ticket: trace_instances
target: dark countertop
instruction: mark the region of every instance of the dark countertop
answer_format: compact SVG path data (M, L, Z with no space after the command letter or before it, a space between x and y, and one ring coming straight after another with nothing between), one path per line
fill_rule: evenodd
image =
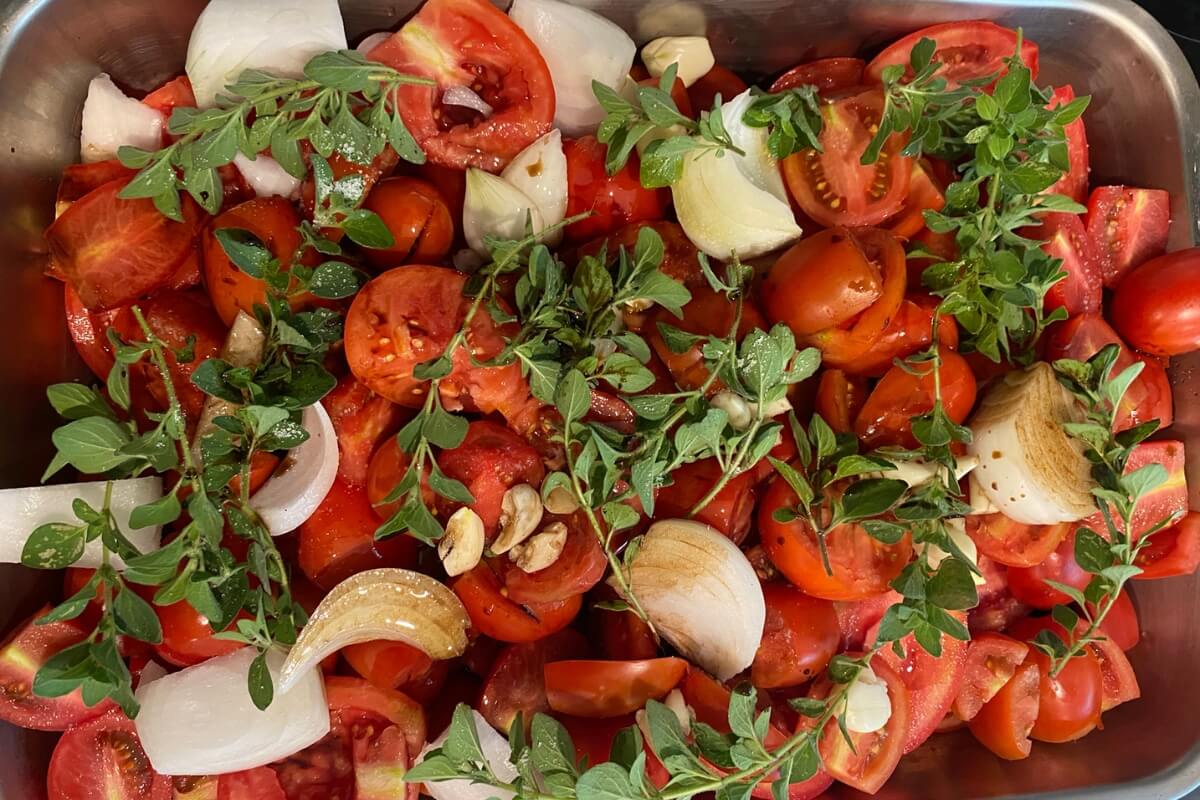
M1137 0L1138 4L1154 15L1165 28L1170 31L1196 71L1200 73L1200 3L1195 0Z

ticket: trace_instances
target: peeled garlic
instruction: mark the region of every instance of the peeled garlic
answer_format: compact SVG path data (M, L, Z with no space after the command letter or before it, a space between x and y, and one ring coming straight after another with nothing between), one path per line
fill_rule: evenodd
M467 171L463 215L463 234L471 249L485 257L489 252L485 243L485 237L490 236L510 240L520 240L526 236L527 222L535 234L545 229L545 224L537 204L526 194L502 178L473 167Z
M539 492L528 484L519 484L508 489L502 499L500 521L501 529L498 536L491 546L492 552L499 555L505 553L531 536L541 522L543 514L543 505Z
M558 515L569 515L578 510L579 506L571 492L563 486L556 486L545 496L543 501L545 511Z
M447 522L444 535L438 541L437 550L447 575L452 577L466 573L477 566L482 557L485 539L484 525L479 515L469 507L464 506L453 513Z
M654 39L643 46L641 53L643 62L648 72L655 78L660 78L673 63L677 65L677 77L686 87L690 87L713 68L715 60L709 41L706 36L667 36Z
M969 561L971 566L977 568L978 564L978 551L976 543L965 531L965 521L961 518L951 518L944 521L945 527L951 540ZM918 543L913 547L919 552L923 552L930 567L935 569L951 555L935 544ZM981 586L987 581L982 575L972 572L972 578L977 586Z
M847 729L854 733L871 733L882 729L890 719L892 708L886 682L879 678L869 666L864 666L846 693L845 721Z
M875 474L879 477L903 481L911 487L915 487L928 482L938 475L946 476L949 472L944 466L920 460L902 460L898 459L893 462L896 468L881 471ZM955 481L961 480L975 469L979 463L978 458L972 455L964 455L956 459L955 472Z
M565 218L568 200L567 164L563 149L561 131L554 129L536 140L519 153L501 173L501 177L525 194L534 204L541 216L544 227L549 228L557 225ZM557 229L543 241L552 248L561 241L563 230Z
M523 543L516 545L511 549L510 557L515 565L524 572L529 573L537 572L554 564L562 554L568 535L568 528L562 521L553 523Z
M726 412L730 426L739 431L743 431L750 427L753 421L753 413L748 402L736 393L728 391L722 391L713 396L709 401L710 406Z
M457 657L466 649L469 618L461 602L450 589L429 576L403 569L381 568L359 573L338 584L318 605L288 656L280 672L279 691L284 692L307 670L332 653L351 644L376 640L402 641L422 651L431 658L439 660Z

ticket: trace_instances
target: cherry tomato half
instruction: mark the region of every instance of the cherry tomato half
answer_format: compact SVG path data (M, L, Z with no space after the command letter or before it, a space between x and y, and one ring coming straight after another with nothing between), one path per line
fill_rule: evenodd
M1011 676L968 722L968 726L973 736L982 744L999 757L1008 760L1019 760L1028 756L1032 747L1030 736L1039 714L1041 673L1037 664L1028 660L1016 668Z
M377 269L394 267L406 263L436 263L445 258L453 242L455 229L448 207L434 186L416 178L394 177L379 182L367 196L364 207L378 215L392 235L394 243L391 247L380 249L365 248L366 259Z
M855 422L855 433L866 446L897 445L910 448L918 446L918 442L912 432L912 417L932 411L934 403L934 370L928 362L916 366L916 375L898 366L893 366L882 378L868 397ZM941 353L940 379L942 404L947 414L955 423L963 423L975 404L976 390L974 374L963 357L951 351Z
M751 668L751 681L757 688L766 689L794 686L808 682L821 673L838 650L841 638L837 615L831 602L811 597L787 583L770 583L763 586L763 594L766 605L766 619L762 637Z
M1088 200L1087 229L1100 254L1104 285L1110 288L1116 287L1128 271L1145 262L1166 253L1170 220L1170 194L1164 190L1143 189L1126 186L1103 186L1093 190Z
M536 605L521 605L509 599L503 592L503 585L485 562L470 571L452 579L449 585L462 601L476 630L497 640L514 643L531 642L544 638L566 627L576 616L582 605L582 595L576 595L558 602Z
M1049 675L1051 663L1049 657L1038 649L1031 647L1027 663L1036 663L1040 674L1039 696L1040 700L1038 715L1030 734L1034 740L1055 743L1074 741L1092 731L1100 722L1102 694L1102 675L1099 662L1092 650L1085 648L1081 654L1069 660L1056 676ZM1056 622L1048 617L1024 619L1012 628L1011 634L1018 639L1031 640L1042 630L1052 630L1065 640L1067 635Z
M625 166L614 175L609 175L605 167L606 147L592 136L564 140L563 147L567 162L568 194L568 217L591 211L591 216L573 223L566 228L565 235L569 241L582 242L612 233L628 224L662 219L665 215L668 198L663 190L643 188L640 181L640 165L636 154L632 154Z
M910 55L913 48L923 38L931 39L937 45L932 59L945 65L937 72L953 87L966 80L981 78L1004 72L1004 60L1012 57L1017 48L1017 32L988 21L967 21L942 23L918 30L898 40L886 48L870 62L866 69L866 76L870 81L881 82L884 68L891 65L905 65L911 77ZM1030 70L1034 79L1038 73L1038 46L1026 38L1022 40L1021 60Z
M155 772L139 741L133 722L120 711L115 709L71 728L59 739L50 760L46 787L49 800L169 800L173 793L170 779Z

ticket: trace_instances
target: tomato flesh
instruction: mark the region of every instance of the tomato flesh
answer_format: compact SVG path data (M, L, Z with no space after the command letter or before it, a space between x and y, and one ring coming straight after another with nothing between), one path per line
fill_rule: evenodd
M1047 190L1050 193L1063 194L1082 204L1087 193L1089 174L1089 149L1085 126L1082 116L1064 126L1063 130L1066 140L1069 168L1066 174ZM1070 84L1054 89L1049 106L1052 110L1066 105L1077 98Z
M472 570L451 580L450 587L462 601L476 630L497 640L514 643L530 642L541 639L566 627L577 615L582 605L582 595L575 595L557 602L542 604L519 604L509 599L502 591L503 585L486 563L481 563Z
M770 93L779 93L805 85L814 86L823 97L833 96L861 86L866 65L861 59L849 57L831 57L797 65L780 76L771 86Z
M1030 735L1039 714L1041 674L1036 663L1027 661L1019 666L991 699L986 702L968 722L968 727L975 738L997 756L1007 760L1019 760L1028 756L1032 747Z
M911 78L911 68L907 67L913 47L923 38L932 39L936 45L933 59L945 65L938 72L952 87L966 80L984 78L1004 71L1004 60L1013 56L1017 49L1017 35L1015 31L987 21L967 21L942 23L921 29L893 43L871 61L866 68L866 77L873 82L881 82L884 68L891 65L905 65ZM1038 46L1026 38L1021 43L1021 60L1030 70L1034 79L1038 73Z
M51 757L46 787L49 800L166 800L172 796L171 780L154 771L140 743L133 722L114 708L101 716L83 722L69 729L59 740Z
M1194 574L1200 566L1200 512L1189 511L1184 518L1170 528L1154 534L1149 543L1140 550L1135 563L1143 571L1134 579L1154 579Z
M918 644L914 636L910 634L901 640L904 656L897 655L892 647L885 647L876 657L891 666L907 690L909 705L907 725L903 735L903 753L910 753L926 741L950 711L952 705L960 690L965 672L968 643L948 635L941 635L942 653L935 657ZM875 634L868 633L867 640L875 640ZM965 621L965 616L959 614L960 621Z
M930 412L934 405L934 369L927 363L918 366L916 375L898 366L892 366L868 397L855 422L855 433L866 446L896 445L910 448L917 447L918 443L912 432L912 417ZM976 395L976 382L972 371L963 357L952 351L941 353L942 364L938 369L941 385L941 399L947 415L956 423L963 423L974 406Z
M1031 646L1027 662L1035 664L1040 672L1039 692L1040 700L1037 719L1029 735L1035 740L1053 743L1073 741L1092 731L1100 723L1103 682L1100 663L1092 650L1085 648L1081 654L1069 660L1055 677L1050 675L1050 659L1046 654ZM1041 630L1051 630L1065 640L1067 636L1061 627L1049 617L1026 619L1014 626L1011 632L1014 637L1030 641Z
M870 260L854 236L845 230L834 228L804 239L789 249L773 264L762 290L764 310L772 321L786 323L797 336L809 336L829 328L841 326L856 317L880 299L883 292L883 277L877 264Z
M838 650L841 636L837 615L831 602L811 597L786 583L770 583L763 586L763 594L766 605L766 619L762 637L751 668L751 682L760 689L778 688L806 683L821 673Z
M741 544L749 534L756 500L755 475L752 471L745 471L729 480L716 496L692 516L691 510L723 475L724 471L715 459L705 459L685 465L671 473L672 484L658 492L655 503L655 517L659 519L691 517L716 529L736 543Z
M996 632L984 632L973 637L967 649L962 684L952 706L954 714L961 720L970 721L995 697L1014 675L1027 656L1029 648L1025 643Z
M1093 190L1088 200L1087 232L1100 252L1104 286L1115 288L1129 271L1144 262L1162 255L1166 252L1170 220L1170 194L1164 190L1135 188L1126 186L1103 186Z
M438 456L438 463L445 475L463 483L475 498L470 507L481 517L489 540L499 531L502 501L508 490L519 483L540 487L544 474L544 468L540 455L527 441L505 426L488 420L478 420L470 423L464 440L458 447L445 450ZM457 504L446 503L445 512L450 513L457 508Z
M396 432L408 416L405 410L373 392L351 375L345 375L331 392L322 399L322 403L330 417L337 437L339 450L338 476L348 484L357 487L365 485L372 456L384 440Z
M1052 286L1045 296L1044 307L1047 312L1056 308L1064 308L1069 315L1095 313L1100 309L1102 290L1102 278L1099 255L1079 216L1073 214L1056 212L1047 214L1041 228L1031 229L1030 236L1047 240L1042 249L1051 256L1062 260L1061 268L1067 276Z
M1029 525L1017 522L999 513L986 515L967 516L966 530L982 554L1008 567L1033 567L1044 561L1062 542L1073 528L1067 523L1052 525Z
M648 700L662 698L682 680L688 668L687 662L679 658L668 657L639 661L561 661L545 664L544 671L546 694L549 705L555 711L581 717L613 717L631 713L645 706Z

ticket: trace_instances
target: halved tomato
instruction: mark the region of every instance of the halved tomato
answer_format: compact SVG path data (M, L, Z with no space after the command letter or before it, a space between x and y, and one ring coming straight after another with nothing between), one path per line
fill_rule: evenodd
M891 44L870 62L866 69L866 76L870 81L881 82L884 68L891 65L905 65L911 79L910 55L913 48L923 38L931 39L937 44L933 58L945 66L937 72L953 87L967 80L978 79L1006 71L1004 61L1017 52L1017 32L985 20L936 24L916 31ZM1030 70L1034 79L1038 73L1038 46L1027 39L1022 39L1021 60Z
M711 458L686 464L671 473L672 484L657 492L655 503L655 518L662 519L691 517L715 528L736 543L741 544L749 533L756 499L755 484L756 474L749 469L729 480L719 493L693 516L691 510L723 475L724 470L716 460Z
M945 205L945 188L933 175L933 169L926 160L912 161L912 172L910 178L908 195L900 214L887 227L898 236L909 239L926 228L924 211L940 211Z
M511 487L522 484L540 487L545 471L540 455L526 440L503 425L489 420L476 420L469 424L465 438L458 447L442 451L437 460L440 467L447 476L463 483L475 498L470 507L481 517L489 540L498 532L503 498ZM458 504L444 501L442 510L449 513L457 508Z
M1142 496L1134 509L1131 520L1132 534L1135 538L1168 517L1179 519L1188 511L1188 490L1185 466L1185 450L1183 442L1175 440L1158 440L1138 444L1130 454L1125 470L1126 474L1152 464L1159 464L1167 471L1167 480ZM1098 511L1078 524L1107 536L1107 527L1102 513Z
M836 433L852 433L854 421L867 397L867 383L864 378L848 375L845 371L838 369L824 370L819 379L815 406L815 410Z
M912 431L912 417L930 412L934 408L935 396L934 368L927 362L916 366L917 375L902 366L891 366L868 397L855 422L855 434L868 447L894 445L911 448L919 445ZM937 371L940 378L941 400L947 416L956 423L963 423L975 404L976 384L973 372L964 358L953 351L940 353L941 364Z
M517 153L550 129L555 110L555 92L545 60L529 37L506 15L486 0L430 0L397 32L370 52L369 57L403 72L433 79L435 86L404 85L398 89L398 103L407 127L432 162L461 169L472 166L498 173ZM495 110L486 117L477 111L441 102L445 90L454 86L469 87Z
M401 692L376 686L360 678L331 676L325 678L325 694L335 728L340 724L353 724L366 712L382 717L389 724L397 726L401 731L411 753L419 752L425 743L428 730L423 709L420 704Z
M392 235L394 244L390 247L380 249L364 248L367 260L375 269L390 268L409 262L420 263L437 263L445 258L454 240L455 226L446 202L433 186L419 179L407 177L393 177L382 181L372 188L363 206L376 213Z
M521 605L508 598L500 581L486 563L481 563L472 570L452 579L449 585L462 601L476 630L497 640L514 643L533 642L565 628L577 615L582 605L582 595L576 595L555 603Z
M825 536L832 575L825 572L815 534L807 524L799 519L783 524L773 516L778 509L795 507L798 498L785 481L778 477L770 485L759 510L758 523L764 549L775 566L794 584L809 595L830 600L857 600L883 593L908 562L912 548L910 536L906 535L894 544L885 544L873 538L861 526L850 524L837 526Z
M91 371L102 380L106 380L115 362L106 334L107 330L125 308L116 308L103 311L88 311L70 283L64 283L64 306L68 331L79 355Z
M340 379L336 388L323 398L322 403L328 413L337 437L340 456L338 464L338 476L349 485L357 487L366 485L370 460L384 439L397 431L410 415L407 410L376 394L349 374Z
M586 658L590 653L588 642L575 630L568 628L537 642L510 645L501 650L487 674L476 705L480 713L499 731L508 731L518 711L522 714L527 729L535 713L547 713L551 710L546 695L544 668L548 663L570 659Z
M889 590L857 601L837 601L834 605L841 634L841 649L860 650L875 643L867 641L867 633L876 628L877 624L891 606L902 602L903 598L897 591Z
M823 127L820 136L821 152L809 148L784 159L783 172L790 193L805 214L825 227L844 225L850 227L876 225L902 210L908 192L911 170L911 159L900 154L903 144L902 136L892 135L873 165L862 165L860 159L872 138L883 109L883 95L879 90L868 90L822 106Z
M348 645L340 653L357 673L372 684L387 689L397 689L428 674L434 663L423 651L403 642L383 640Z
M1114 639L1104 639L1087 646L1099 664L1102 684L1101 712L1109 711L1122 703L1137 699L1141 696L1140 688L1132 666L1122 649Z
M1028 525L1014 521L1001 513L967 516L966 530L982 554L1004 565L1012 567L1032 567L1041 563L1056 549L1072 530L1072 526L1067 523L1052 525Z
M633 153L624 167L611 176L605 167L606 147L592 135L564 141L563 148L567 163L568 195L567 217L590 212L590 216L569 225L564 232L568 241L581 242L614 233L629 225L664 218L670 194L665 189L647 189L640 183L640 163Z
M688 668L687 662L679 658L667 657L637 661L561 661L545 664L544 671L546 694L550 707L557 712L575 716L604 718L624 715L643 708L648 700L662 698L682 680Z
M822 672L839 649L841 634L837 614L831 602L809 596L787 583L768 583L763 586L766 615L762 636L751 667L751 681L757 688L766 689L794 686L806 683Z
M1037 664L1030 660L1017 667L1008 680L978 711L968 722L968 727L975 738L996 755L1007 760L1019 760L1028 756L1032 747L1030 735L1039 714L1041 676Z
M163 635L162 642L154 646L155 653L166 662L177 667L184 667L198 664L210 658L226 655L244 646L241 642L214 638L215 632L207 619L185 600L167 605L155 605L154 608L162 627Z
M1017 600L1034 608L1048 610L1059 604L1071 604L1070 597L1049 585L1046 581L1054 581L1081 591L1088 585L1092 576L1078 565L1074 556L1075 536L1073 530L1051 554L1039 563L1031 567L1010 567L1008 571L1009 589Z
M1050 658L1040 650L1031 646L1027 662L1036 664L1040 673L1039 695L1040 701L1037 719L1030 734L1034 740L1055 743L1074 741L1092 731L1100 723L1102 694L1102 674L1099 661L1092 649L1084 648L1081 654L1069 660L1055 676L1050 676ZM1042 630L1052 630L1065 640L1067 636L1062 627L1050 617L1024 619L1012 628L1011 634L1018 639L1030 641Z
M1046 240L1043 249L1048 255L1062 260L1061 268L1067 276L1054 285L1046 293L1044 304L1046 311L1062 307L1072 316L1099 312L1102 296L1102 277L1099 255L1079 216L1073 213L1047 213L1041 227L1029 229L1024 233L1032 238Z
M366 490L368 499L379 517L384 520L390 519L400 508L401 504L398 500L390 503L384 502L391 494L408 470L411 460L410 456L402 451L395 437L389 435L372 455L367 471ZM423 500L429 509L436 506L437 496L429 485L428 480L430 470L427 464L422 471L421 486Z
M1029 646L1025 643L996 632L984 632L973 637L967 649L962 684L952 706L954 713L960 720L971 721L986 703L990 702L1013 676L1028 654Z
M590 590L602 579L608 566L607 557L584 512L577 512L569 516L545 515L541 523L546 527L560 521L567 527L568 533L562 552L551 565L541 570L527 573L504 557L500 561L507 596L516 603L545 605L562 601Z
M116 708L102 715L71 727L59 740L51 757L46 787L49 800L169 800L173 795L170 779L155 772L139 741L133 722Z
M46 231L46 241L52 258L88 309L99 310L119 306L166 285L192 248L200 225L201 210L187 194L183 196L182 208L183 222L176 222L162 215L149 199L124 200L117 196L129 181L119 178L102 185L71 205Z
M1164 190L1135 188L1127 186L1103 186L1093 190L1088 200L1087 231L1099 251L1104 285L1113 289L1129 270L1166 252L1170 221L1170 194Z
M1089 175L1089 149L1083 117L1079 118L1064 126L1069 162L1069 171L1046 191L1050 193L1063 194L1082 204L1087 194ZM1069 84L1055 89L1048 107L1054 109L1067 105L1077 98L1073 89Z
M1154 579L1194 574L1200 566L1200 512L1190 511L1183 519L1170 528L1154 534L1149 542L1139 551L1135 564L1143 570L1135 579Z
M707 381L709 374L699 343L682 353L675 353L667 345L658 326L662 324L673 326L693 335L727 337L734 325L736 309L724 295L705 287L693 287L691 300L683 307L684 316L681 320L665 308L659 307L651 316L647 324L646 339L670 372L678 386L685 390L696 390ZM747 298L743 305L741 318L738 322L737 335L739 340L756 328L765 329L769 327L756 305ZM708 390L713 395L726 387L717 379Z
M703 111L712 109L716 95L720 95L723 101L728 101L745 91L749 87L737 74L716 63L709 71L694 82L688 89L689 99L694 110Z
M895 359L904 359L928 347L932 340L933 318L939 302L928 294L909 293L877 341L852 362L844 367L850 374L881 378L895 363ZM957 350L959 341L958 325L953 317L945 314L939 316L937 329L939 345L947 350Z
M837 95L862 85L866 63L860 59L849 57L831 57L797 65L776 79L770 89L770 93L780 93L793 88L807 85L814 86L822 96L827 97Z

